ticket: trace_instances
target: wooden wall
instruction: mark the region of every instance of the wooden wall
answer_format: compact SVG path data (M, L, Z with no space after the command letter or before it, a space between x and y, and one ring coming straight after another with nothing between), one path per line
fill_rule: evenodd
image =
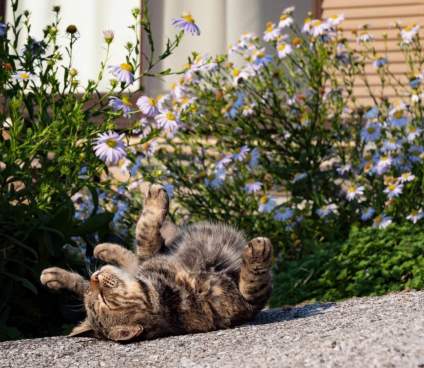
M349 39L355 39L351 32L366 24L369 26L369 33L375 36L374 43L378 52L379 56L387 57L390 63L392 72L404 82L408 82L404 74L409 70L399 46L398 31L394 26L395 22L399 21L405 26L413 24L418 24L424 28L424 0L321 0L321 15L325 18L332 15L344 14L346 19L342 26L346 32ZM380 83L375 68L371 65L367 65L367 76L374 91L378 93L381 91ZM356 96L365 102L370 101L367 97L368 93L366 88L363 82L358 81L356 88ZM385 95L394 98L400 93L389 86L385 91ZM424 39L424 29L421 28L420 34ZM387 40L382 39L384 34L387 34Z

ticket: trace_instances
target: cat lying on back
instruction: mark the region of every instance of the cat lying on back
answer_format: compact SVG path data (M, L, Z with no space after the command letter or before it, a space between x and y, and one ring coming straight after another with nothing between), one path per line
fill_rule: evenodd
M70 336L92 332L97 337L120 341L135 339L149 339L162 336L209 331L231 327L251 319L264 307L271 293L271 272L272 247L268 238L256 238L247 243L241 233L226 225L201 223L181 228L165 221L169 205L168 195L162 186L153 184L146 186L144 208L136 227L137 254L115 244L105 243L97 245L94 251L95 257L113 265L106 265L92 275L89 282L77 274L55 267L45 269L41 275L41 283L52 289L69 289L84 299L87 317L79 326L75 327Z

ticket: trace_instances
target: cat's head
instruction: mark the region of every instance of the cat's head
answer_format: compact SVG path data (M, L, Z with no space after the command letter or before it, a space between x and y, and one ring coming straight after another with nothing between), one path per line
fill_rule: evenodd
M90 281L90 286L84 297L84 301L87 314L87 318L71 332L70 336L76 336L90 332L99 337L110 339L116 341L125 341L133 339L141 335L143 331L145 322L148 317L152 312L154 299L153 289L147 280L143 281L116 267L108 265L103 267L92 275Z

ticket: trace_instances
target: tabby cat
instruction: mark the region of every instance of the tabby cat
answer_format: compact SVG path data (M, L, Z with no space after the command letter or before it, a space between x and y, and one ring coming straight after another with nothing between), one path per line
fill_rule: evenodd
M249 320L264 307L271 292L271 274L272 246L268 238L256 238L247 243L242 234L231 227L221 224L201 223L179 228L165 220L169 205L167 193L161 185L147 184L144 190L144 207L136 226L136 254L116 244L106 243L96 245L93 256L112 265L107 265L92 274L89 281L77 274L55 267L45 269L41 275L41 283L52 289L69 289L84 299L87 318L71 332L70 336L92 333L97 337L120 341L136 339L150 339L169 335L202 332L226 328Z

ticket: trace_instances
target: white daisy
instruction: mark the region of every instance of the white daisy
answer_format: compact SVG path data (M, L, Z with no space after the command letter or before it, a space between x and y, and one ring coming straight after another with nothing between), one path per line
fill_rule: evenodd
M277 40L281 33L281 29L276 27L275 23L271 22L268 22L266 26L266 27L263 38L264 41L268 42Z
M363 221L367 221L371 219L374 215L376 211L375 210L374 208L370 207L369 207L362 212L361 216L361 220Z
M28 82L34 80L35 76L31 73L26 71L18 71L12 75L12 79L16 82Z
M269 213L278 205L273 197L268 197L265 195L260 199L260 203L258 209L259 212L264 213Z
M392 222L392 218L383 214L378 216L374 219L372 226L375 228L382 229L383 229L389 226Z
M94 147L95 155L102 160L108 165L114 165L118 163L122 158L126 157L125 144L123 140L124 134L119 135L117 132L109 132L100 134L94 141Z
M391 199L397 197L401 194L403 189L403 185L401 184L391 183L385 188L384 193L386 193L389 199Z
M328 216L332 214L336 214L338 213L338 209L336 204L329 204L327 205L322 207L316 210L316 214L317 213L319 217L323 218Z
M278 23L278 28L283 29L288 27L292 25L294 21L293 20L289 13L284 13L280 16L279 25Z
M137 100L136 104L140 110L143 114L149 117L153 117L157 115L158 111L157 106L155 99L152 98L147 96L142 96Z
M340 15L335 15L331 16L328 18L326 20L327 25L331 27L336 27L341 24L344 20L345 18L344 14L338 14Z
M108 67L110 71L118 80L118 81L122 82L128 85L132 84L134 81L134 77L133 68L131 64L127 63L122 63L122 64Z
M414 210L406 217L406 218L415 224L416 223L424 217L424 212L421 210L418 211Z
M365 186L356 186L353 184L346 189L346 197L348 201L351 201L360 197L363 196L365 188L363 187Z
M408 44L412 43L413 40L417 35L420 29L420 26L414 24L403 28L400 33L403 43Z
M162 129L167 133L171 133L171 134L175 132L179 125L178 117L176 116L174 112L170 111L165 111L155 117L155 119L157 123L158 128Z
M280 59L284 58L291 53L293 49L292 49L291 45L287 44L288 43L280 42L282 43L278 43L277 48L278 56Z
M402 173L400 177L398 177L398 182L403 183L405 183L413 181L416 177L410 172L404 172L406 173Z

